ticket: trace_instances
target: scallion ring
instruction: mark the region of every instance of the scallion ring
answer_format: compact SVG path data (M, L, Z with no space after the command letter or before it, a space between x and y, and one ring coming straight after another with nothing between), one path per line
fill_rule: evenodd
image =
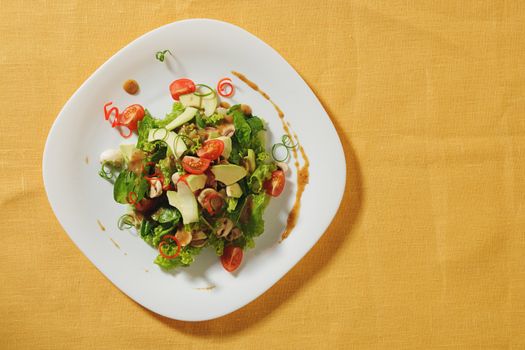
M204 87L208 89L210 91L206 93L198 93L196 90L194 93L195 96L201 97L205 97L215 93L213 89L207 85L203 84L197 84L196 86L197 88L202 87Z
M154 130L152 135L153 139L156 139L156 135L160 130L164 131L164 133L160 140L163 141L165 141L167 138L169 134L169 131L165 128L159 128Z
M165 56L167 52L168 53L173 57L172 52L171 54L170 50L163 50L165 51L160 51L156 52L155 56L158 61L163 62L165 60Z
M135 220L133 216L129 214L124 214L118 219L118 223L117 224L119 229L122 230L129 229L133 227L134 227Z
M286 148L291 149L296 148L298 144L299 143L295 143L294 145L292 138L287 134L284 134L282 137L282 143Z
M282 143L277 143L272 146L272 156L275 161L280 162L286 162L290 157L290 153L288 147L287 147ZM279 157L279 154L275 153L280 149L278 148L282 148L284 149L286 153L284 156L285 157Z
M100 172L99 170L99 175L103 178L107 180L111 180L113 177L113 173L107 162L103 162L101 168Z

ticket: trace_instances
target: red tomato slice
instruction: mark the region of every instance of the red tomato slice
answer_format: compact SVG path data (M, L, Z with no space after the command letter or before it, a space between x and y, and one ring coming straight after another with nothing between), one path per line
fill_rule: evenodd
M276 170L271 173L271 178L265 181L264 186L266 190L267 194L268 194L275 197L279 196L282 192L284 188L285 182L285 176L283 171L281 170Z
M181 176L180 176L177 182L177 183L179 182L183 182L187 185L188 185L187 180L187 179L190 174L185 174Z
M224 247L223 254L220 259L223 266L227 271L232 272L236 270L240 265L242 261L243 257L243 253L242 248L231 245Z
M209 166L211 162L209 159L193 157L194 156L185 156L182 160L182 165L185 171L192 174L202 174Z
M185 78L181 78L183 79L178 79L172 82L169 87L171 95L174 100L179 100L179 96L187 94L192 93L196 91L196 87L193 81L189 79Z
M118 124L123 125L130 129L132 132L137 130L138 126L138 122L144 118L145 114L145 110L140 104L134 104L129 106L119 115L118 120Z
M212 192L203 199L203 206L211 216L215 215L220 212L224 205L224 201L222 197L218 193L214 192Z
M204 142L201 148L197 151L197 155L202 158L205 158L211 160L215 160L219 158L223 151L225 146L223 141L222 140L212 139L213 140L208 140Z

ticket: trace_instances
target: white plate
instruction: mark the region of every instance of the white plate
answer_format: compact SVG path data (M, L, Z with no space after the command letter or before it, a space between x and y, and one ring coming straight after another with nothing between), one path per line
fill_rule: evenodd
M156 313L175 319L193 321L212 319L229 313L247 304L267 290L294 266L321 237L336 213L345 189L345 160L341 143L333 125L317 98L295 70L273 49L255 36L234 25L214 20L192 19L169 24L146 34L132 42L109 59L76 91L63 108L52 127L47 140L43 160L43 175L47 195L58 220L77 246L109 280L134 300ZM231 70L239 71L258 84L283 110L310 158L310 182L302 196L302 206L297 226L289 238L279 244L279 239L295 196L296 174L293 165L283 195L271 202L265 214L266 226L264 234L256 240L256 248L247 252L241 268L233 275L225 271L210 248L201 254L192 266L174 273L163 272L153 261L157 252L131 232L118 230L115 223L125 208L112 200L112 186L97 175L99 169L98 156L104 149L116 147L123 140L103 118L102 106L109 100L121 108L133 103L140 103L150 110L154 116L161 117L171 108L172 102L168 89L169 83L178 77L189 77L194 81L214 85L222 77L231 76L237 89L232 101L250 104L255 114L264 118L269 124L269 141L273 143L281 137L283 130L275 110L268 102L232 75ZM137 79L141 89L138 95L130 96L121 89L122 83L129 78ZM169 48L176 58L169 56L163 64L155 59L155 52ZM97 219L106 227L106 232L99 229Z

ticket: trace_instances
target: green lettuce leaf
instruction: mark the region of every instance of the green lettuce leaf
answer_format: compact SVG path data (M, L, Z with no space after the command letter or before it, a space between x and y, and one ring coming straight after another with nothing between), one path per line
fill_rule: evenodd
M188 266L194 262L197 255L201 252L202 248L194 247L190 246L186 246L181 249L179 256L173 259L167 259L159 254L155 260L154 263L165 269L169 269L180 266ZM171 255L176 253L177 247L174 243L164 250L166 255Z
M144 144L147 143L148 138L150 129L155 128L156 126L156 119L152 117L148 110L146 108L144 118L140 121L138 123L138 139L136 148L143 149Z
M142 178L137 176L135 173L128 170L123 170L116 179L113 190L114 200L119 203L123 204L127 204L129 195L133 191L136 195L136 200L137 202L144 198L146 192L149 187L148 182Z
M241 148L245 149L250 147L251 137L251 127L247 122L243 112L240 110L240 106L237 105L230 108L229 113L233 116L233 120L235 128L235 133L234 135L239 144Z
M165 118L161 120L157 120L155 125L159 128L163 128L165 127L172 121L184 112L184 107L180 102L176 102L173 104L172 111L168 114L167 114Z
M275 164L271 163L265 164L267 163L263 163L258 166L249 178L247 182L250 189L255 193L260 193L263 189L263 182L271 178L272 171L276 170Z
M176 208L172 207L160 207L156 212L151 215L151 218L156 221L162 224L169 223L173 226L177 224L179 221L181 217L180 213Z
M248 219L246 223L241 223L241 227L243 231L244 235L247 239L252 238L258 236L264 232L264 223L263 214L265 209L269 202L269 196L264 193L252 195L251 208L251 212Z

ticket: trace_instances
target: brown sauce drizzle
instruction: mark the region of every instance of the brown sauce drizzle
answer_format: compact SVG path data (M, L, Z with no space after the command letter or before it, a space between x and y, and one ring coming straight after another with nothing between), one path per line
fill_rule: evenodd
M208 291L210 291L216 288L216 286L214 285L210 285L212 286L197 288L195 288L195 290Z
M97 220L97 224L98 224L100 229L102 230L100 231L106 231L106 229L104 225L102 224L100 220Z
M294 131L292 136L291 125L285 120L283 111L270 99L269 95L260 89L257 84L248 79L245 75L235 71L232 71L233 74L251 88L259 93L267 100L271 103L277 112L285 132L293 143L299 146L295 148L292 148L292 152L294 160L294 165L297 170L297 190L294 204L287 218L287 224L285 229L281 236L281 240L286 239L296 225L299 214L301 203L301 198L306 186L309 181L309 160L304 149L300 143L297 135ZM297 149L298 148L304 164L300 167Z

